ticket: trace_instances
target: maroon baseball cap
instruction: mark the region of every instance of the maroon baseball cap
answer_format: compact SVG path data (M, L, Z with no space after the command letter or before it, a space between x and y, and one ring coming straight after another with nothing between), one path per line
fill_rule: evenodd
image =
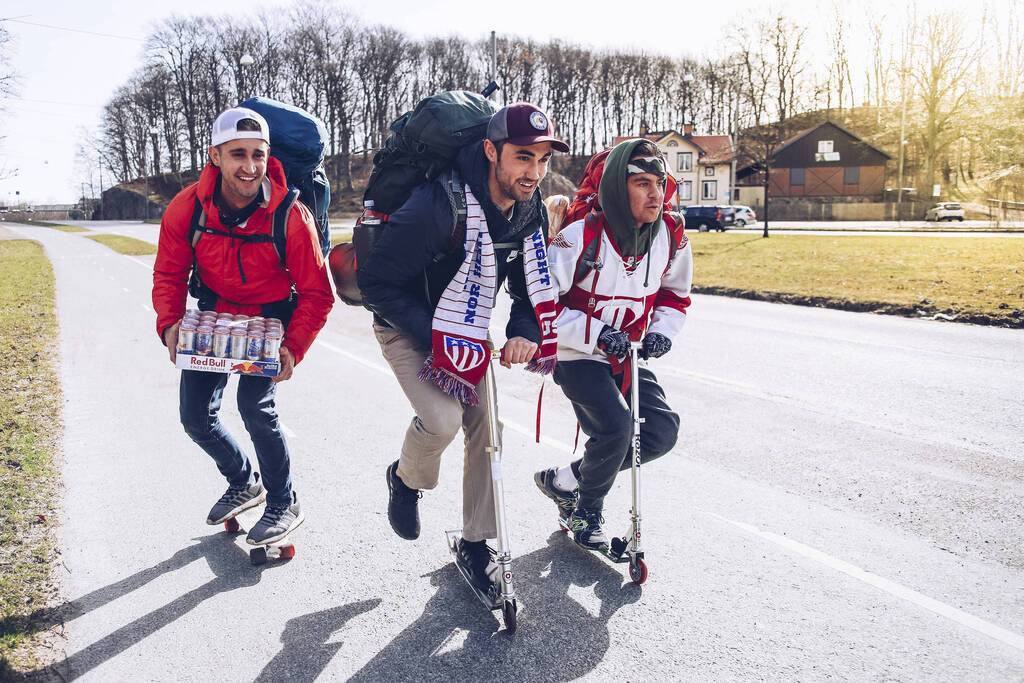
M550 120L544 112L532 104L524 102L518 102L504 107L494 114L490 120L487 130L487 138L493 142L505 141L516 145L527 146L543 142L551 142L553 149L565 153L570 151L566 143L553 136L553 127Z

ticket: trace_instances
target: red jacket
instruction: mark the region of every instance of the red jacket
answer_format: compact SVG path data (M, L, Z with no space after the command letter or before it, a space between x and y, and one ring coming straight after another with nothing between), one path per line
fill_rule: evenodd
M288 299L293 284L298 295L298 302L282 343L292 352L298 364L325 323L334 301L313 217L301 202L296 202L287 222L285 265L281 261L272 242L250 243L220 235L204 234L197 244L195 257L201 281L218 295L215 311L259 316L262 304ZM152 303L157 315L156 329L162 340L164 331L182 318L186 307L188 279L193 262L193 250L189 241L189 230L197 197L204 208L208 227L223 230L213 198L220 170L209 163L203 170L198 181L182 190L169 204L162 220L153 278ZM284 171L279 161L272 157L268 159L267 176L271 188L269 201L254 212L245 224L234 229L249 234L271 233L273 213L287 193ZM246 279L243 283L240 263Z

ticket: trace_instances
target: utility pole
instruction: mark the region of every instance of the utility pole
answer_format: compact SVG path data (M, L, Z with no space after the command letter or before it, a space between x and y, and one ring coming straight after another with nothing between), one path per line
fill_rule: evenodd
M496 33L495 31L491 31L491 76L490 80L496 83L497 81L497 56ZM491 97L495 97L494 92Z

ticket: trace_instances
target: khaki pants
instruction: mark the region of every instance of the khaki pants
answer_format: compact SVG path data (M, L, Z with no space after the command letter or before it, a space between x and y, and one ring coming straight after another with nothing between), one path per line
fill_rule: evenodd
M438 483L441 455L462 427L465 447L463 484L463 537L470 541L479 541L497 536L489 457L486 449L489 440L483 381L477 388L482 402L476 406L465 406L430 383L419 381L418 374L426 360L426 354L416 348L408 338L397 330L374 324L374 333L385 357L415 412L405 436L397 472L407 487L422 490L434 489ZM499 439L502 427L499 421Z

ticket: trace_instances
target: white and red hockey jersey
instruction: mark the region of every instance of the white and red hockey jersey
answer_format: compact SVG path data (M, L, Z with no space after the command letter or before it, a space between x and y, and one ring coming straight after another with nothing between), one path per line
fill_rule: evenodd
M599 335L605 324L626 332L633 341L640 341L646 333L657 332L672 340L682 330L690 301L692 274L692 251L683 230L682 221L664 220L647 254L634 263L630 254L620 254L611 238L602 214L592 213L588 218L570 224L557 234L548 247L548 259L559 295L558 340L558 360L589 359L607 361L606 356L595 348ZM579 282L574 283L585 242L599 239L593 261L595 265ZM670 240L675 240L676 248L671 248Z

